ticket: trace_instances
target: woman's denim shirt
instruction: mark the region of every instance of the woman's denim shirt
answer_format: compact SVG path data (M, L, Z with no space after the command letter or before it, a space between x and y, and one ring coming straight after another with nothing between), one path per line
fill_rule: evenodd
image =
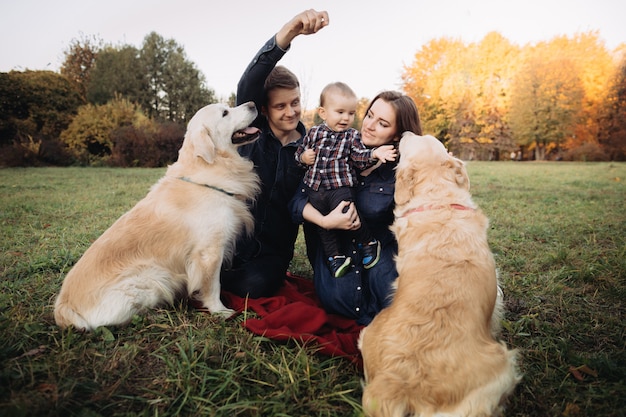
M307 254L313 267L316 291L326 311L353 318L360 324L368 324L378 312L389 304L392 292L391 285L397 277L394 258L397 253L397 244L394 236L389 227L393 222L395 179L395 163L386 163L377 168L369 175L365 177L360 176L355 191L356 206L360 217L365 221L375 237L381 242L381 258L373 268L366 270L362 267L360 254L354 242L346 233L341 243L346 254L352 257L353 264L349 271L342 278L335 278L329 271L314 225L304 221L302 214L304 207L308 201L303 183L290 203L293 220L297 223L303 223L307 248Z

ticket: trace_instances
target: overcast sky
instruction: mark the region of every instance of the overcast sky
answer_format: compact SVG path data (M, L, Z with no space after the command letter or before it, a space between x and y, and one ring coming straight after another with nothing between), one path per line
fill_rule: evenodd
M350 84L359 97L371 98L382 89L400 89L403 66L410 65L419 48L432 39L443 37L458 38L467 43L480 41L488 32L496 31L519 46L551 39L555 36L597 31L609 50L626 41L626 1L622 0L386 0L203 0L107 0L0 0L0 72L29 69L58 71L64 59L63 53L74 39L95 36L112 45L128 44L140 47L145 36L154 31L167 39L173 39L183 47L188 57L205 75L208 87L215 90L219 98L226 98L235 91L239 77L257 50L288 20L302 10L310 8L329 11L331 24L316 35L297 38L281 63L296 73L301 81L304 99L308 108L315 107L322 87L329 82L340 80Z

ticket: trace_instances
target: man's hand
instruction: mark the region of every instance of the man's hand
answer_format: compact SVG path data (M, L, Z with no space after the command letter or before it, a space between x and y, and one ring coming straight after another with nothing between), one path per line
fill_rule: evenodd
M300 13L294 17L282 27L276 35L276 40L277 44L281 49L286 50L294 38L299 35L307 35L316 33L329 24L329 19L327 11L317 11L313 9L310 9Z

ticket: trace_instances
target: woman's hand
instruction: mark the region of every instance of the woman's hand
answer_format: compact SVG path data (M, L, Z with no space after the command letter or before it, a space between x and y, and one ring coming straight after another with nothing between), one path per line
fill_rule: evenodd
M328 12L324 11L319 12L313 9L310 9L298 14L283 26L276 35L276 42L279 47L284 50L288 48L291 42L296 36L304 34L305 35L313 34L329 24Z
M357 211L353 202L346 201L342 201L339 205L324 217L322 227L326 229L330 229L353 230L358 229L361 225Z

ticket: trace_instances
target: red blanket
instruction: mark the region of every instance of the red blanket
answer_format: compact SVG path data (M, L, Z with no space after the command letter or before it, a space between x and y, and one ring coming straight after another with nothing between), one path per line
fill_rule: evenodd
M259 318L249 318L242 324L253 333L279 341L285 341L293 339L319 347L320 352L327 355L343 357L360 366L363 362L356 344L361 330L364 326L356 324L355 320L332 314L325 313L315 293L313 281L287 273L285 283L278 293L272 297L253 299L242 298L227 292L223 291L222 296L225 305L239 312L249 309L257 314Z

